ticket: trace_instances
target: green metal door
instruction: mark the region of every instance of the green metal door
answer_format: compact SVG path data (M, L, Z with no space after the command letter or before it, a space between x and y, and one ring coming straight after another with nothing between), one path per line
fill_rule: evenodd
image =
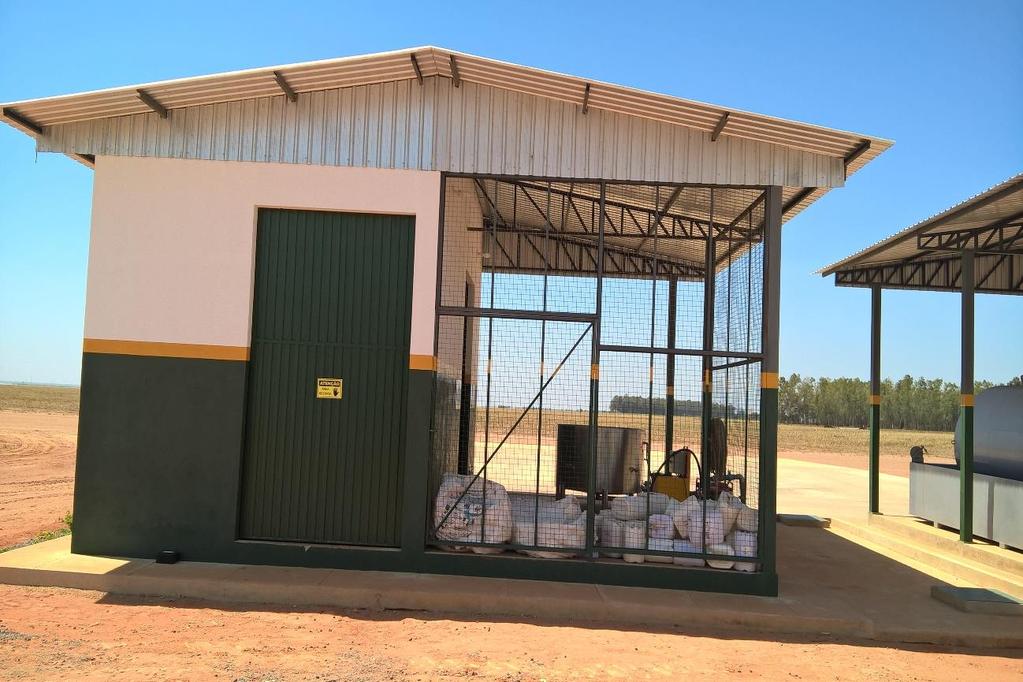
M396 547L399 541L410 327L414 221L412 217L259 209L256 245L255 280L239 534L244 538ZM317 397L319 379L341 379L337 400L328 381L325 397Z

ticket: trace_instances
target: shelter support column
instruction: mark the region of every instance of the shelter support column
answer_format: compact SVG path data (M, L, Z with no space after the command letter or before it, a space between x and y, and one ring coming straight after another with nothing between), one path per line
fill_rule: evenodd
M779 319L782 209L782 187L772 186L767 191L765 206L762 348L763 358L761 372L760 411L759 506L763 567L763 571L774 574L776 570L776 528L778 396Z
M961 395L959 445L960 458L960 540L965 543L973 542L973 506L974 390L974 252L966 249L961 256L961 297L962 301L961 326Z
M871 334L870 357L869 453L868 470L869 488L868 492L869 512L873 514L879 513L879 460L881 384L880 371L881 323L881 285L872 285L871 290Z
M674 395L675 375L675 354L668 354L666 358L666 380L665 393L666 399L664 456L666 461L670 456L674 448L674 417L675 399ZM667 344L670 349L674 349L676 345L677 280L676 276L671 276L668 283L668 315ZM684 463L688 465L688 460Z
M713 414L713 357L709 354L714 348L715 278L715 260L716 250L713 229L708 229L705 245L703 318L703 349L706 353L702 359L701 426L701 446L700 469L701 494L704 500L709 499L710 459L710 431ZM709 223L714 224L715 192L712 187L709 192ZM715 471L715 477L721 476L724 471Z

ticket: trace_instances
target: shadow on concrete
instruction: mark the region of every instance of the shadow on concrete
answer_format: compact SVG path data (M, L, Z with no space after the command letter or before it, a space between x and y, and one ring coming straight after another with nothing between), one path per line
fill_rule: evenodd
M107 594L99 602L120 605L165 605L177 608L210 608L233 612L322 613L363 620L386 621L402 620L512 623L671 634L724 639L805 643L839 643L857 646L893 648L909 651L954 652L980 656L1007 656L1023 659L1023 649L1007 649L1002 642L1010 641L1009 647L1023 647L1023 619L1004 616L962 613L931 598L930 587L947 583L823 529L778 527L780 590L779 598L707 593L656 591L634 588L612 588L617 600L635 589L638 601L669 601L680 595L678 623L668 625L600 619L554 618L525 615L456 613L403 609L366 609L305 605L291 606L235 601L231 602L189 598L144 597ZM552 583L451 577L456 590L460 580L471 581L477 591L482 581L496 591L525 586L534 597L545 590L553 592L568 589L564 583ZM732 615L744 610L757 612L767 617L754 627L744 626L741 620L724 619L725 627L707 627L708 617L697 618L699 625L687 624L687 620L719 611ZM866 624L869 637L822 629L814 633L804 624L815 618ZM804 619L799 632L785 631L785 618ZM381 575L381 590L393 589L395 582ZM777 631L764 625L777 618ZM335 585L343 583L343 572L339 572Z

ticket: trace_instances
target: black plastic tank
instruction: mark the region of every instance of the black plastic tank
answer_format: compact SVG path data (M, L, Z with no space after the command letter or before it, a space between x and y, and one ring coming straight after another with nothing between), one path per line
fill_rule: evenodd
M998 386L987 389L976 396L974 411L974 473L1023 481L1023 387ZM957 423L955 433L955 452L956 462L960 460L961 418Z

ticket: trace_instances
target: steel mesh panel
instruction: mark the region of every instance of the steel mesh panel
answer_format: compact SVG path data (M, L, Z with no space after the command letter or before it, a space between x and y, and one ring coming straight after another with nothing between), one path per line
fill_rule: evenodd
M429 481L430 500L428 542L445 549L486 553L516 551L542 558L645 562L755 570L758 550L760 360L762 327L764 193L761 189L446 176L437 337L438 366Z

